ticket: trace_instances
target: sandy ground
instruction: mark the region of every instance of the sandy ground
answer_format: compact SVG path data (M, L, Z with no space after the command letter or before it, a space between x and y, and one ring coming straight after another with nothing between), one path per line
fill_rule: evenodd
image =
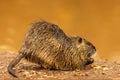
M51 70L39 69L41 68L37 65L29 62L23 59L21 61L14 69L16 74L20 77L18 79L14 78L10 75L9 75L7 71L7 67L10 62L17 54L11 53L0 53L0 80L120 80L120 63L119 63L116 61L112 62L107 60L99 60L95 61L95 65L94 63L93 68L88 69L84 70L67 71Z

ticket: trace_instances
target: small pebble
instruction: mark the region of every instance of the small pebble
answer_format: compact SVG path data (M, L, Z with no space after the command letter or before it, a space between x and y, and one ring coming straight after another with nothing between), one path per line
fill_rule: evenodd
M105 75L104 71L103 73L102 71L102 75Z

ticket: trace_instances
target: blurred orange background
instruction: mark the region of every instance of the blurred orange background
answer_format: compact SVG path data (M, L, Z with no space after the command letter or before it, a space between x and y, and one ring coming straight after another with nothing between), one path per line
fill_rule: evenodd
M119 60L120 56L120 0L1 0L0 3L0 50L1 52L8 51L12 51L16 52L18 51L20 47L25 34L29 28L30 28L32 23L41 19L57 24L62 28L67 35L77 35L85 38L90 41L96 46L97 50L98 57L102 59L117 60Z

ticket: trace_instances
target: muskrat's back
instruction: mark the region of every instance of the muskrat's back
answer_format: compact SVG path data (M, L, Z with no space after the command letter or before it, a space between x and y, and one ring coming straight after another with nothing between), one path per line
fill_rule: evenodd
M57 69L60 67L56 65L59 65L61 63L61 67L63 65L62 62L62 61L64 62L65 60L66 59L70 60L72 58L69 55L64 53L65 49L69 49L72 45L71 46L71 41L69 37L67 37L65 33L56 25L43 21L42 22L38 22L34 24L33 25L31 29L30 29L26 35L25 40L24 38L23 44L20 50L20 53L24 53L26 59L32 62L34 62L40 64L45 68L50 68L48 69L53 68ZM68 55L70 59L68 59L67 57ZM64 66L70 63L65 64L65 63L64 63L65 65ZM59 59L62 58L62 60ZM66 54L66 58L65 57ZM59 64L57 64L58 62Z

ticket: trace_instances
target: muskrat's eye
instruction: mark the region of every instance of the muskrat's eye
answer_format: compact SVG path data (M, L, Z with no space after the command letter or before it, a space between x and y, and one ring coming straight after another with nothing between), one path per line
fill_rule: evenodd
M79 38L79 43L82 43L82 38Z

